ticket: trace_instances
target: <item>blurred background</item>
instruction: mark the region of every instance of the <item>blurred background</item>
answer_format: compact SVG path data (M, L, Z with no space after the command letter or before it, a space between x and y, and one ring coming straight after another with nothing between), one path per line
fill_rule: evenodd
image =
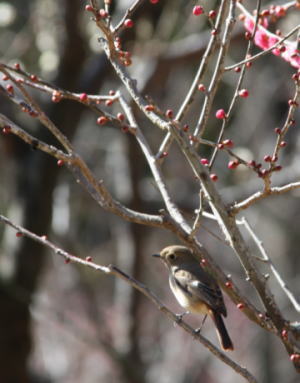
M105 276L77 265L68 264L39 245L24 238L16 238L14 230L0 225L0 383L148 383L241 382L245 381L164 316L142 295L116 278ZM48 234L49 239L68 251L82 257L91 256L95 262L104 265L113 263L148 286L176 313L182 312L169 290L166 271L161 263L149 257L163 247L179 241L171 233L152 228L131 224L103 211L75 181L66 169L57 167L55 159L33 150L13 136L0 136L0 212L39 235ZM110 89L123 89L98 44L99 33L84 8L87 3L79 0L0 0L0 61L11 64L18 62L29 71L65 89L92 94L106 94ZM122 33L125 48L133 53L133 65L128 69L137 80L139 89L156 102L162 111L171 108L176 112L184 99L210 36L209 24L206 17L195 17L190 13L195 1L162 0L154 5L146 0L133 16L135 27ZM127 206L143 212L156 213L164 207L145 160L133 137L111 126L99 127L96 123L97 116L80 104L64 100L58 104L51 103L51 96L31 91L33 95L50 117L68 137L99 179L103 179L114 196ZM262 161L264 155L272 153L276 138L274 128L283 126L287 111L287 100L293 97L294 86L290 76L296 71L288 63L273 55L265 55L247 71L243 87L249 89L250 97L238 101L225 138L234 139L236 151L247 160ZM295 191L259 202L244 213L295 296L299 296L299 253L300 191ZM263 383L291 383L300 381L280 341L251 323L225 296L228 309L226 324L235 345L233 359L247 368ZM173 198L191 223L198 206L198 190L192 172L174 143L162 167ZM251 301L261 308L255 292L247 282L239 262L224 241L214 222L203 220L198 236L216 260L241 288ZM222 152L217 158L214 171L219 175L218 187L226 202L238 201L261 189L262 183L253 173L241 166L235 172L227 169L228 156ZM296 124L287 135L287 146L279 157L283 170L274 176L274 186L300 180L299 128ZM1 112L32 134L50 143L56 143L47 131L1 95ZM213 109L228 108L238 76L235 72L227 72L216 97ZM237 22L226 65L243 59L246 47L243 27ZM271 275L269 284L286 319L293 321L300 319ZM164 136L136 111L137 118L152 148L156 152ZM300 13L294 10L273 26L286 32L296 25ZM192 126L197 120L202 100L200 91L185 121ZM112 4L113 21L119 21L131 1L121 0ZM215 140L221 125L212 117L206 138ZM208 319L202 331L209 339L218 344L212 323ZM195 327L199 326L201 318L191 315L184 318ZM216 8L218 3L211 0L204 4L206 11ZM203 82L207 85L213 69L213 58ZM210 151L205 147L199 147L202 157L210 156ZM253 254L257 254L257 249L248 237ZM267 266L258 264L265 273L271 272ZM118 106L113 106L112 112L118 112ZM270 5L263 0L263 9ZM247 0L245 6L254 7Z

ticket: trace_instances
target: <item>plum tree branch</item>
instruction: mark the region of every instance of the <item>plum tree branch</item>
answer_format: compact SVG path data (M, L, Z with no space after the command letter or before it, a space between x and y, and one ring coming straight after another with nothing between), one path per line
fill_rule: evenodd
M169 223L164 221L163 216L141 213L133 210L126 207L114 199L104 185L103 181L98 181L84 162L79 155L74 153L66 154L52 145L49 145L34 137L19 127L5 116L0 113L0 127L4 130L5 134L14 134L35 149L38 149L64 162L68 166L75 176L76 180L84 186L89 193L103 209L110 211L126 220L137 223L142 224L159 227L169 227Z
M254 265L249 249L244 240L238 228L234 218L222 200L209 176L207 169L200 163L198 155L193 147L182 134L179 123L172 121L168 122L164 120L154 112L146 110L147 102L140 94L137 89L137 82L131 78L117 60L114 54L109 51L112 44L103 39L100 40L109 59L117 74L127 89L132 98L138 106L155 125L164 130L170 131L194 172L195 176L199 179L204 194L212 210L218 221L220 227L223 232L226 239L233 249L244 268L246 275L254 286L265 307L268 314L279 334L286 325L286 321L282 315L272 295L266 285L266 282L264 278ZM229 14L230 19L227 24L227 34L229 35L233 25L234 4L232 2ZM287 342L283 342L290 356L294 351L292 345ZM176 233L183 239L187 241L186 236L182 233ZM220 54L219 59L220 66L224 58ZM190 245L199 249L199 244L191 244L190 240ZM200 245L200 254L202 250L202 245ZM107 39L113 38L108 35ZM296 368L300 367L295 363Z
M235 23L235 12L236 2L234 1L226 2L227 5L224 11L227 15L225 28L215 67L214 72L207 91L200 115L193 134L196 137L202 137L205 131L206 126L213 103L214 98L220 82L224 73L224 61L230 45L232 31ZM228 6L230 8L227 10Z
M272 195L279 195L300 188L300 181L296 181L298 182L293 182L286 185L280 186L275 186L270 188L269 190L259 191L253 194L246 199L240 202L236 203L234 203L230 209L231 214L233 215L237 215L241 210L245 210L246 209L257 202Z
M76 263L107 275L112 275L123 280L128 284L139 291L145 296L165 315L205 347L214 355L230 367L244 378L250 383L257 383L257 381L251 373L246 368L242 367L222 352L203 336L199 333L195 331L192 327L182 320L178 320L178 316L165 306L148 287L134 278L124 272L116 266L111 264L107 266L100 265L93 262L89 259L84 259L69 253L48 240L46 236L40 236L14 223L6 217L0 214L0 221L9 226L17 230L19 236L23 236L31 239L52 250L55 254L64 258L67 263L71 262Z
M274 265L272 261L268 255L263 245L263 242L259 239L251 226L244 216L243 218L242 216L241 222L245 227L254 241L258 248L260 252L261 256L261 261L266 262L269 266L277 281L289 300L290 300L292 304L297 312L300 312L300 305L298 301L296 299L294 295L289 288Z
M21 83L16 80L14 76L11 75L9 71L7 71L0 63L0 71L9 78L12 83L18 88L24 98L29 105L36 114L36 116L39 120L53 135L70 154L73 150L73 149L71 144L67 138L55 125L48 117L40 107L36 101L31 97L27 91L22 85Z

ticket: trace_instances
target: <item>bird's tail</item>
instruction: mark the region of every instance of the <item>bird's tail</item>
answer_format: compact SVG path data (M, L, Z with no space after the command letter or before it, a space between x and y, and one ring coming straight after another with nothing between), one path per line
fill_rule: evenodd
M234 348L233 344L230 338L226 328L223 320L221 314L214 312L212 312L212 318L215 324L217 331L218 336L223 349L226 350L233 350Z

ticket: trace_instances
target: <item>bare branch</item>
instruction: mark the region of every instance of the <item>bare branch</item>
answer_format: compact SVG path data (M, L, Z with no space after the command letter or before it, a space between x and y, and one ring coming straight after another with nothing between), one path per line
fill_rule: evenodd
M233 205L230 210L231 214L234 215L238 214L241 210L245 210L246 209L250 206L259 201L270 196L271 195L278 195L283 194L292 190L300 188L300 181L292 183L283 186L277 187L272 187L267 191L260 191L255 193L243 201L240 202Z
M124 23L126 19L132 16L138 7L143 5L144 0L135 0L131 6L127 9L123 17L119 23L112 29L112 33L114 33L115 34L120 32L124 26Z
M271 270L273 273L276 279L284 292L293 305L296 311L300 313L300 305L298 301L296 299L294 295L288 287L286 283L280 275L278 271L275 267L272 261L268 255L263 245L263 242L259 239L251 226L244 216L243 218L242 216L241 222L245 227L249 233L256 244L260 252L262 257L261 260L269 265Z
M37 113L37 117L42 124L51 132L66 150L70 153L73 151L72 145L67 138L55 125L48 117L40 107L29 94L19 81L18 82L0 63L0 69L14 84L20 91L24 98L28 103L33 110Z
M38 149L58 159L65 161L69 160L70 156L52 145L48 145L48 144L38 139L31 135L11 121L4 115L0 113L0 128L2 128L5 135L10 133L14 134L35 149Z
M156 159L151 150L142 132L139 128L137 124L132 111L128 104L127 104L124 99L120 94L120 101L121 105L126 113L128 119L131 125L136 131L135 136L143 152L151 170L157 186L161 194L167 209L170 215L176 223L180 225L188 234L191 229L183 217L179 210L175 204L172 200L169 192L166 185L163 180L163 177L159 168L157 164Z
M201 113L194 132L194 136L202 137L203 136L208 119L209 115L218 86L224 73L224 62L226 54L228 50L231 39L231 35L235 22L235 10L236 2L231 0L226 21L226 25L221 44L219 51L218 57L214 72L208 89L206 95L203 105ZM223 10L227 15L227 7ZM228 1L226 1L226 6L227 5Z
M129 221L142 224L159 227L170 227L170 223L164 221L162 216L140 213L126 207L119 202L113 199L111 195L104 185L102 181L97 181L93 174L81 158L76 154L65 154L60 150L37 139L26 132L15 124L2 114L0 114L0 125L4 130L6 127L6 133L11 133L16 135L34 148L42 151L64 162L70 169L73 173L77 181L83 185L95 200L99 203L101 207Z
M219 33L211 34L211 37L204 54L202 58L197 72L194 78L191 86L187 94L176 115L175 120L181 121L186 113L187 113L188 109L193 102L195 97L199 83L202 79L206 71L210 59L215 51L217 46L219 42ZM226 1L222 1L220 7L218 11L218 16L215 27L216 31L220 32L226 16ZM160 158L162 153L165 151L168 151L172 141L172 136L168 132L162 143L156 156L156 158Z
M221 128L218 136L217 143L220 143L224 135L225 131L225 129L230 119L231 115L231 114L239 96L239 91L242 85L245 76L246 70L246 66L244 65L241 70L235 89L230 105L226 114L226 118L223 120ZM261 4L261 0L257 0L256 15L254 28L253 32L252 37L254 36L256 31L259 19L260 10ZM216 146L211 156L209 167L211 169L217 156L218 152L218 146ZM249 41L246 51L245 56L247 57L253 44L253 41Z
M0 67L4 68L18 76L16 79L19 84L25 85L51 95L58 95L60 100L63 99L68 99L79 102L86 106L90 107L96 105L97 105L103 101L109 100L114 101L116 100L116 96L108 95L98 95L86 94L86 97L82 98L83 93L71 92L67 90L52 84L40 78L31 77L33 76L24 70L18 67L16 68L12 66L2 63L0 63Z

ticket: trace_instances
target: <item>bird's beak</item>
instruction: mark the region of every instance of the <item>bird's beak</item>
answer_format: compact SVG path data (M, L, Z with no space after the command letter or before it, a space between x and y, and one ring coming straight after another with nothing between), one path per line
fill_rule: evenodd
M159 254L152 254L152 257L161 258L161 255Z

